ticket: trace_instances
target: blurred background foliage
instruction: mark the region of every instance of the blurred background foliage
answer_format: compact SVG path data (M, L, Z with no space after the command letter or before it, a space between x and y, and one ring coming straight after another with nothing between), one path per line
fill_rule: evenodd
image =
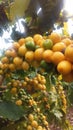
M64 4L64 0L36 0L32 1L34 0L18 0L20 1L16 0L1 0L0 3L0 27L2 31L3 28L7 28L9 24L15 24L15 23L18 19L23 18L25 20L26 18L26 22L22 22L22 23L24 27L25 29L26 27L26 34L23 34L24 36L31 35L29 34L33 35L35 33L39 33L43 34L43 33L48 31L48 33L49 31L50 33L53 28L53 24L56 22L58 22L62 24L61 22L63 22L63 18L60 14L60 13L62 9ZM12 33L15 33L15 29L13 29L14 32ZM0 34L1 32L0 30Z

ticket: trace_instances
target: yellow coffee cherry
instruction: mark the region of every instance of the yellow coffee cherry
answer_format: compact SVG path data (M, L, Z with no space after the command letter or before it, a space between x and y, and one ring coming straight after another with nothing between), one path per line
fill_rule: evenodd
M16 105L21 106L22 104L22 100L17 100L16 103Z
M45 119L44 121L44 125L47 126L48 126L48 123Z
M32 126L30 125L28 125L27 128L27 130L32 130Z
M34 120L31 122L31 126L35 128L39 127L38 126L38 122Z
M32 51L27 51L25 55L25 60L29 62L32 62L34 59L34 52Z
M29 65L25 60L22 64L22 69L24 70L28 70L29 69Z
M18 93L17 92L17 87L16 89L15 87L11 89L11 93L14 94Z
M33 114L29 114L28 118L31 122L32 120L33 122L34 118Z
M43 130L42 126L38 126L37 130Z

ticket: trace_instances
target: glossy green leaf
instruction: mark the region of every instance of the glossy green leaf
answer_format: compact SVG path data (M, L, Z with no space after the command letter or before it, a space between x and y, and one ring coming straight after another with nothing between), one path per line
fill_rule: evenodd
M4 102L6 101L0 103L0 117L6 119L13 121L19 120L22 116L23 118L24 113L24 109L22 107L18 106L15 104L11 102Z

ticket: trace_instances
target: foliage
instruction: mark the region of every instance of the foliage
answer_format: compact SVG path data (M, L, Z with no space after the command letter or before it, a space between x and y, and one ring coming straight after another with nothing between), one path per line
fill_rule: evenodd
M62 83L67 94L67 98L68 100L69 106L73 105L73 98L72 100L73 94L73 82L68 83L64 81Z
M18 85L17 87L17 91L15 92L13 91L13 87L14 88L12 84L13 80L15 81L13 82L17 82L18 79L21 84L23 80L23 79L27 77L28 77L30 81L32 79L33 82L35 77L36 79L37 74L40 74L41 76L41 71L38 73L37 69L33 69L33 67L29 67L31 68L27 71L28 72L20 70L13 72L7 74L11 76L6 76L7 72L4 73L6 73L4 79L4 81L2 85L9 85L4 91L3 88L0 88L1 92L2 92L1 95L0 101L1 99L0 108L0 117L9 121L13 121L20 120L20 119L24 120L28 118L28 114L33 113L34 113L34 115L39 111L37 111L39 108L40 112L39 114L41 114L41 113L45 115L49 123L52 123L52 121L56 122L57 125L61 124L63 119L65 119L66 109L66 104L63 104L63 99L66 100L65 97L60 97L62 96L63 88L57 78L57 76L50 73L49 74L46 72L44 73L43 71L42 75L46 80L46 85L47 89L46 90L42 90L34 89L34 88L30 90L28 88L24 87L21 86L23 85ZM16 104L17 101L21 100L22 102L22 104L18 106L14 104ZM32 82L29 82L29 86L30 84ZM38 119L39 121L40 123L40 119ZM17 127L18 125L14 126ZM35 85L33 84L32 84L33 86ZM27 120L26 123L27 125ZM10 82L10 85L9 84Z
M0 8L1 8L0 17L1 17L0 20L0 25L2 30L1 34L2 36L3 30L4 29L8 31L9 26L14 23L12 30L11 38L15 40L16 40L22 37L23 36L32 35L36 33L42 33L42 34L48 31L49 32L51 32L54 27L53 26L54 23L58 20L60 16L60 12L63 7L63 2L64 4L63 0L54 0L56 1L51 0L47 1L49 0L44 1L46 0L43 0L43 2L40 0L35 0L35 2L32 0L30 1L28 6L24 13L23 20L27 21L25 22L22 21L21 23L24 28L25 25L25 29L26 31L22 34L20 30L21 30L21 28L19 24L18 19L15 18L15 22L12 20L11 22L11 17L12 17L10 13L10 9L12 8L11 3L15 1L13 0L8 0L4 1L2 0ZM37 11L40 7L41 5L42 11L38 14L37 15ZM19 31L15 31L17 30L16 22L17 24L17 21L20 29Z
M49 124L53 123L58 126L62 127L63 130L68 128L71 126L66 122L67 102L67 97L65 91L65 87L69 87L67 86L69 85L62 81L62 75L59 75L59 74L55 65L54 65L49 59L50 63L45 60L44 58L44 61L41 54L40 56L40 51L36 51L42 49L43 53L46 51L43 47L36 48L37 45L35 43L35 50L31 50L32 48L29 50L26 45L27 40L30 41L30 40L34 41L32 37L26 37L28 38L23 38L18 41L13 43L12 47L5 50L3 54L0 58L1 62L0 63L0 112L1 126L1 130L5 124L10 126L12 123L16 130L19 126L19 130L27 129L29 128L37 130L40 125L43 129L49 130ZM43 38L40 34L33 36L37 36L43 39ZM35 59L33 58L35 55ZM37 52L39 53L34 53Z
M46 0L41 1L43 0L35 0L35 2L32 1L34 0L31 0L28 7L25 12L25 16L30 16L32 19L32 21L30 25L29 29L32 31L36 30L36 33L39 29L39 33L45 32L52 28L53 24L58 20L60 13L60 12L63 7L64 1L63 0L59 1L61 0L56 0L52 1L54 0L48 0L50 1ZM34 23L35 25L36 23L36 28L32 28L35 30L31 30L31 28L35 26ZM38 13L37 13L40 7L41 7L41 11Z
M1 102L0 105L0 115L3 119L7 119L6 118L12 121L15 121L20 119L24 114L24 109L21 108L23 107L18 107L18 106L11 102L9 102L3 101L5 102Z

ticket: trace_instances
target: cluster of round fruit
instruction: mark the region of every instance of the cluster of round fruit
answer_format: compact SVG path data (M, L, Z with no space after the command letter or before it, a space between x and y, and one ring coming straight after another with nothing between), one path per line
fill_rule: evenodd
M43 36L39 34L36 34L32 37L21 38L18 42L14 42L12 46L6 50L5 51L0 59L0 74L2 77L3 78L1 84L6 85L7 89L6 88L6 93L8 90L11 97L11 98L8 99L7 94L6 94L3 91L3 95L5 94L5 101L7 97L7 100L14 101L15 104L25 108L26 107L28 108L31 113L30 108L34 106L36 107L41 106L38 108L43 111L41 107L42 105L45 109L46 111L46 107L49 112L50 110L50 106L49 102L53 103L53 100L55 97L54 95L58 95L54 101L57 103L55 104L59 106L58 96L59 97L62 99L61 102L65 108L66 111L66 104L65 95L63 92L63 88L59 86L59 87L57 90L55 87L51 87L51 93L47 92L46 86L47 88L46 81L47 83L46 77L41 74L39 74L40 69L43 68L43 64L46 63L47 67L49 67L50 63L53 63L56 67L59 73L63 74L65 76L71 73L72 73L72 61L69 60L69 57L67 57L66 49L71 46L71 50L72 48L72 40L69 38L62 38L59 34L55 33L51 33L51 35L47 36ZM40 120L38 117L37 119L33 116L36 114L29 116L26 118L30 121L27 122L27 127L25 127L25 129L30 130L45 130L49 129L48 123L45 118L40 121ZM31 68L36 68L36 74L32 79L32 76L29 76L29 74L30 73L26 74L27 72L31 72L32 74L32 70L30 71ZM49 98L47 99L45 95L41 93L45 92L44 91L49 94ZM38 95L40 89L40 95L41 99L38 100ZM23 71L24 74L21 78L21 71ZM37 94L36 100L35 97L33 95ZM32 98L28 97L28 92L29 94ZM54 94L53 90L54 91L56 91L56 94ZM51 94L52 97L50 99L50 94ZM50 87L50 84L48 84L48 87ZM18 76L18 71L19 73L20 76ZM21 91L22 88L23 94ZM26 91L26 94L23 93ZM66 41L67 39L67 43L65 43ZM44 97L43 99L42 95L44 96ZM47 70L46 73L48 74ZM45 115L48 116L48 114ZM49 81L49 76L48 79ZM60 106L61 108L61 103Z
M43 114L38 114L38 117L40 119L40 122L37 120L37 116L34 115L33 114L30 114L28 116L29 123L27 127L27 130L32 130L33 128L35 128L35 130L45 130L48 129L49 130L49 125L48 122L46 121L46 116L43 115ZM43 124L43 125L40 125ZM40 124L39 124L40 123Z
M52 52L53 50L53 55L51 57L51 61L56 65L57 69L58 72L62 74L64 80L68 82L72 82L73 80L72 76L73 78L73 56L72 58L73 52L73 39L72 41L71 37L63 36L61 36L57 33L52 33L49 37L52 39L53 43Z
M73 41L70 39L72 38L64 37L55 32L52 32L51 34L47 36L43 36L39 34L36 34L32 37L21 38L18 42L14 42L12 46L13 47L8 48L4 53L4 54L1 58L0 67L0 71L1 73L7 70L14 71L18 69L22 69L27 71L29 69L30 65L37 67L39 66L41 61L43 60L47 63L53 63L57 67L57 71L62 74L65 76L63 77L68 77L69 74L71 78L73 74L73 56Z
M46 90L46 84L45 86L46 82L46 81L45 77L40 74L38 74L32 79L28 78L30 77L25 77L25 83L26 81L24 88L29 91L32 92L35 90Z
M4 76L7 76L4 78L10 78L10 80L7 84L6 83L7 87L12 86L10 87L11 89L11 93L14 94L18 93L18 91L20 88L24 89L30 93L33 93L35 91L42 90L42 91L46 90L46 81L45 76L44 76L40 74L38 72L34 78L30 78L29 76L25 76L24 79L18 80L20 79L12 79L9 74Z
M13 70L19 69L28 70L30 65L32 64L33 66L33 62L36 61L35 67L36 66L38 66L36 65L40 63L39 62L43 60L48 63L54 63L57 67L58 72L64 75L69 75L71 73L72 76L72 67L73 69L72 65L73 59L72 55L73 51L73 44L71 39L66 37L62 37L58 34L54 32L52 32L51 35L47 36L46 37L39 34L36 34L32 37L21 38L18 42L14 42L11 48L7 49L4 54L4 55L1 59L0 68L3 70L9 69L11 71L15 71Z
M31 95L26 93L24 90L25 89L19 88L21 89L17 92L19 93L15 93L15 89L14 91L12 87L11 91L12 95L11 93L11 99L10 96L8 100L12 100L10 101L15 102L15 104L19 106L23 105L23 107L25 111L25 115L23 116L23 120L22 118L19 123L18 121L16 126L15 124L15 126L17 130L22 130L20 129L25 130L23 129L30 130L34 130L32 129L39 130L48 130L46 129L50 130L49 128L49 124L47 120L47 116L42 113L41 109L40 109L35 101ZM6 101L5 93L3 96L3 100L4 98ZM4 92L7 93L7 92L8 91Z
M47 123L46 116L43 115L40 111L40 110L39 110L39 113L36 113L36 112L35 113L33 112L28 114L28 116L26 116L26 120L21 121L21 123L18 126L17 128L18 130L21 130L21 129L23 130L23 129L26 129L26 130L51 130L49 129L49 125L48 122ZM38 108L39 109L39 108Z
M61 107L66 111L67 106L67 102L65 93L62 85L58 83L56 86L57 94L59 94L60 100L62 102L62 106Z

